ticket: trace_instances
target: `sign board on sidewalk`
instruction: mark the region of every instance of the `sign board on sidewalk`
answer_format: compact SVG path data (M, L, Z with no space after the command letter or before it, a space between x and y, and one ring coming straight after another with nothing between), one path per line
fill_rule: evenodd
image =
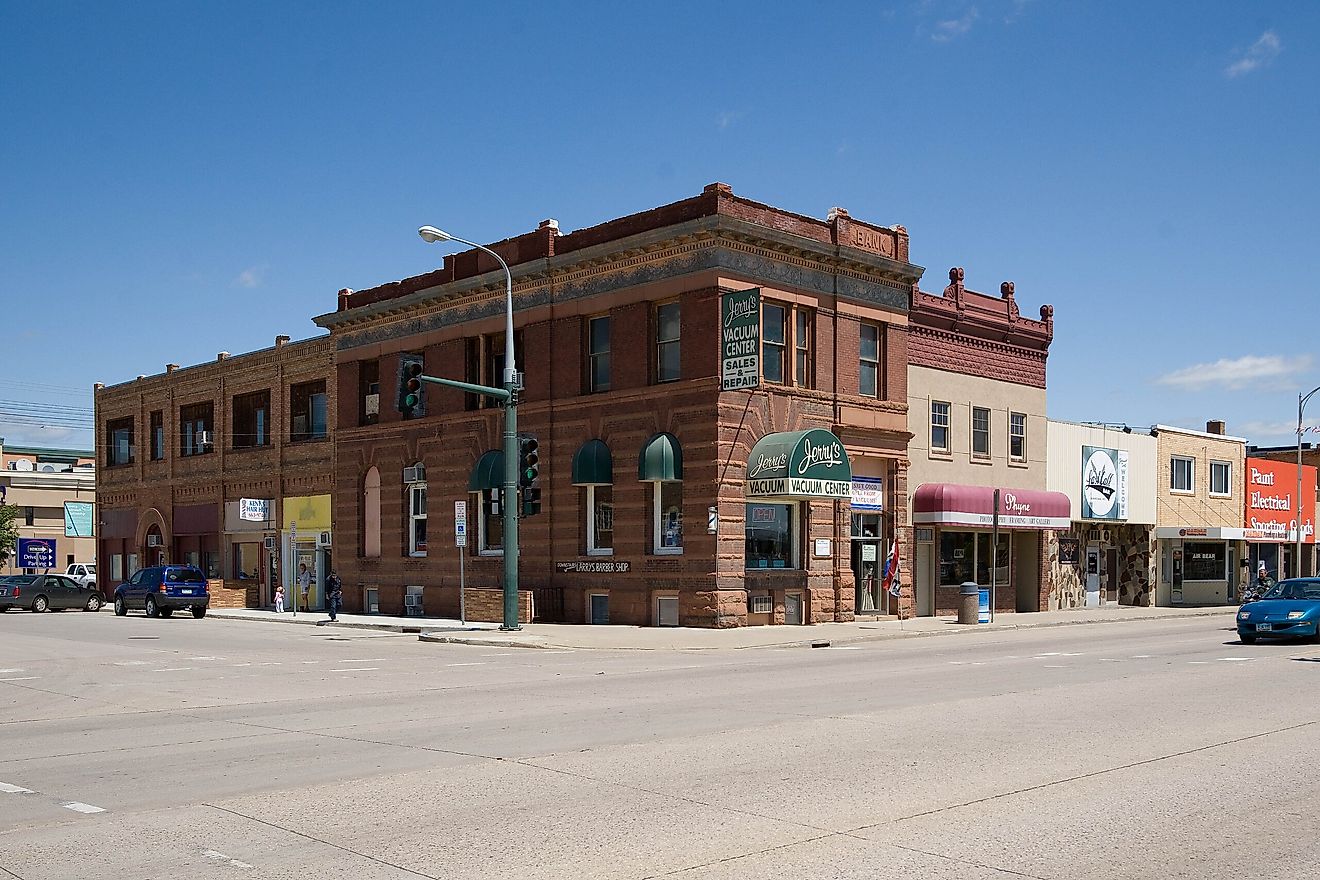
M465 547L467 543L467 501L454 501L455 519L455 525L456 547Z
M760 382L760 342L761 326L760 289L753 289L724 293L721 297L721 391L758 388Z
M26 569L48 569L56 567L56 539L50 538L18 538L18 567Z

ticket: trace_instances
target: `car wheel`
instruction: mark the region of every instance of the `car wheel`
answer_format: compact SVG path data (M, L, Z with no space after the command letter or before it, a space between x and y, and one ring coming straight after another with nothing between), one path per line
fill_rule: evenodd
M159 609L156 601L153 596L148 596L145 601L145 612L147 617L151 618L155 618L159 616Z
M193 617L197 619L201 619L205 617L207 612L207 607L193 607L191 610Z
M47 597L43 595L39 595L34 600L32 606L32 612L42 613L49 610L49 603Z
M96 595L93 595L89 597L84 610L91 612L98 612L102 606L103 603L100 596Z
M1251 644L1255 644L1257 640L1257 635L1239 634L1239 635L1241 643L1250 645Z
M116 596L114 602L114 612L116 616L126 616L128 612L127 604L123 597Z
M165 618L169 618L172 616L174 609L170 608L160 608L158 613L160 617Z

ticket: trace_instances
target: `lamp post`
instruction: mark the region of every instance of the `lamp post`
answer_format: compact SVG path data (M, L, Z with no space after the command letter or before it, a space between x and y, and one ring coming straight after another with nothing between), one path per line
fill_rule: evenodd
M515 363L512 288L511 272L505 260L494 251L480 244L457 237L431 226L423 226L417 231L421 238L429 243L451 241L478 249L494 258L504 270L506 289L505 345L502 395L491 394L501 400L505 411L503 444L504 470L500 499L503 522L503 622L500 630L515 631L520 629L518 602L518 505L516 500L518 483L517 397L520 390Z
M1311 397L1320 392L1320 385L1305 395L1299 394L1297 433L1297 506L1294 567L1296 576L1301 576L1302 532L1302 443L1304 408Z

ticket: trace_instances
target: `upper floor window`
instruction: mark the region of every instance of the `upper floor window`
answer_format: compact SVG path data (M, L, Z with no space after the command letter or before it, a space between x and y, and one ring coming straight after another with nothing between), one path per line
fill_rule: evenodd
M153 411L150 415L150 430L151 434L150 445L150 459L154 461L164 460L165 454L165 432L163 416L163 411Z
M379 417L380 405L379 362L376 358L358 362L359 407L358 425L368 425L377 423Z
M322 439L328 437L326 381L323 379L294 385L290 389L290 438L292 442Z
M680 343L681 331L681 303L677 301L656 306L656 382L665 382L677 380L681 377Z
M588 391L592 392L609 391L611 379L610 356L610 320L609 315L588 319Z
M1230 462L1222 461L1210 461L1210 495L1226 497L1231 496L1231 474L1232 466Z
M797 307L794 312L794 384L799 387L811 389L815 387L815 369L813 344L815 316L814 310L803 307Z
M1025 414L1012 412L1009 415L1009 430L1010 460L1017 462L1026 462L1026 440L1027 418Z
M132 417L127 417L106 422L106 447L107 465L111 466L129 464L133 463L135 457L134 426Z
M860 360L859 383L859 393L864 396L880 397L881 383L881 338L879 325L861 323L859 352Z
M242 449L268 446L270 442L269 434L270 390L265 390L234 396L232 406L231 449Z
M950 450L949 440L950 430L950 412L951 406L949 402L931 400L930 409L930 447L932 451L946 452Z
M207 401L186 406L180 408L180 455L186 457L212 452L214 441L214 426L213 422L214 406L212 402Z
M1171 475L1170 490L1176 492L1191 493L1195 491L1195 462L1193 458L1182 456L1171 456Z
M991 439L990 435L991 413L990 408L972 407L972 444L971 453L973 458L986 459L991 456Z
M762 377L765 382L783 384L788 380L785 362L787 321L788 310L785 306L769 302L762 302Z
M407 484L409 517L408 540L408 555L414 557L423 557L427 555L427 485L423 480Z

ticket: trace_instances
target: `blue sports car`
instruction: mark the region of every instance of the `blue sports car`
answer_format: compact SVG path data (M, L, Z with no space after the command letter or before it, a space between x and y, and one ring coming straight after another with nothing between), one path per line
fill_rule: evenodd
M1243 605L1237 615L1237 630L1242 643L1249 644L1256 642L1258 637L1305 637L1320 641L1320 578L1298 578L1280 581L1260 600Z

